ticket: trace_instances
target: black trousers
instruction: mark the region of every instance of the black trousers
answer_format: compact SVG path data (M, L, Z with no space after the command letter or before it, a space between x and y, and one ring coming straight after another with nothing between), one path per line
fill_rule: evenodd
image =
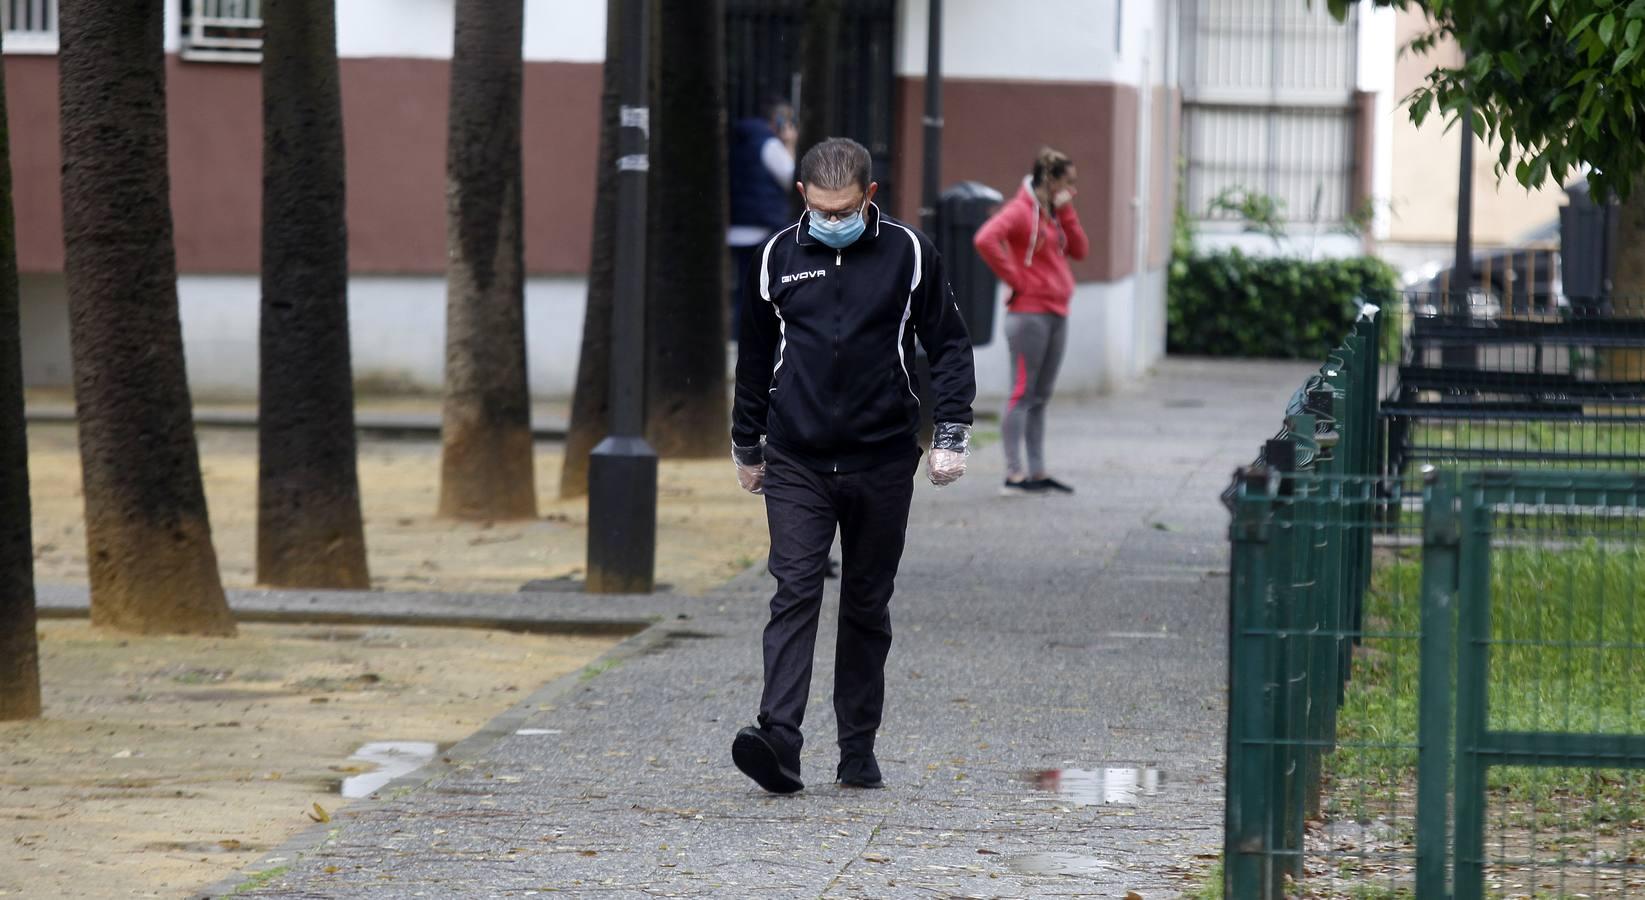
M839 474L813 471L768 448L765 493L771 544L769 570L778 582L764 636L764 684L759 723L797 754L802 744L801 730L810 687L825 573L836 527L841 537L841 614L836 644L834 698L840 748L871 750L881 719L884 697L884 666L892 640L889 605L904 545L918 454L862 471Z

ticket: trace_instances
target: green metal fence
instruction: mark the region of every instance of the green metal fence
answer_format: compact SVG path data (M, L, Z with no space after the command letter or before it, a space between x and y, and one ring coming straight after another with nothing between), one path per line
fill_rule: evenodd
M1420 484L1422 516L1397 516L1398 493L1376 474L1376 324L1366 320L1293 399L1286 426L1224 496L1233 512L1226 826L1224 892L1230 898L1645 896L1645 659L1645 475L1558 471L1425 472Z

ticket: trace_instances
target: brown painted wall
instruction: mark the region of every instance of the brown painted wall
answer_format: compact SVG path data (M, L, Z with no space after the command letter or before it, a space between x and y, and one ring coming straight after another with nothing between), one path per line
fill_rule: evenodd
M16 216L19 266L22 273L61 272L63 264L57 62L55 56L18 55L4 57L9 129L13 171L13 199Z
M350 59L341 61L346 140L351 269L357 273L441 274L445 263L444 161L449 62L436 60ZM181 273L255 273L259 265L261 154L260 76L255 66L191 63L169 56L167 76L173 212ZM532 274L584 272L588 265L600 82L599 64L527 63L524 78L524 115L526 264ZM62 269L56 58L48 56L5 57L21 266L24 272L56 272Z
M1040 145L1051 145L1069 154L1079 168L1080 194L1076 207L1093 246L1087 259L1073 267L1080 281L1114 281L1133 274L1135 254L1133 197L1137 186L1136 131L1138 124L1138 93L1135 87L1117 84L944 79L943 98L942 187L963 180L982 181L1009 197L1017 191ZM923 77L899 78L897 184L910 186L900 192L896 214L909 221L917 221L922 164Z

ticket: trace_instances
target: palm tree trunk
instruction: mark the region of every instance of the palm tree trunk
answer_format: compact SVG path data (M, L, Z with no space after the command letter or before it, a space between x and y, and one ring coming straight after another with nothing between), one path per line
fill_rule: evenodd
M440 515L475 520L534 518L537 514L525 330L522 204L521 111L523 0L458 0L450 101L448 153L448 293L442 471Z
M660 457L712 458L728 455L729 403L726 386L727 251L724 238L727 218L726 135L723 57L724 0L673 0L656 4L657 73L668 73L654 82L651 120L654 148L649 183L651 217L647 331L647 438Z
M365 589L369 581L357 470L347 302L348 271L343 136L333 0L269 0L264 4L263 95L264 126L257 576L260 583L287 587Z
M0 510L0 721L35 718L41 711L36 622L27 449L22 388L19 291L3 65L0 65L0 498L4 498Z
M608 26L603 71L600 131L596 178L596 198L585 316L570 420L560 484L560 496L564 499L587 496L589 456L595 445L606 436L609 429L611 319L614 299L617 180L617 137L620 126L620 29ZM607 23L621 21L619 0L607 0Z
M167 167L162 0L61 0L59 54L65 271L69 298L72 353L83 476L93 624L146 633L233 634L236 630L222 591L203 490L186 373L176 291L176 270Z

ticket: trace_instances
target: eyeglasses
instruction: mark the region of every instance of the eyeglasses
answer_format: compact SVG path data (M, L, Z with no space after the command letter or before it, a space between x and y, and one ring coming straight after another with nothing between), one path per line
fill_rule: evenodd
M829 210L811 206L808 199L807 207L810 211L830 221L840 221L860 212L866 203L866 195L856 202L843 208Z

